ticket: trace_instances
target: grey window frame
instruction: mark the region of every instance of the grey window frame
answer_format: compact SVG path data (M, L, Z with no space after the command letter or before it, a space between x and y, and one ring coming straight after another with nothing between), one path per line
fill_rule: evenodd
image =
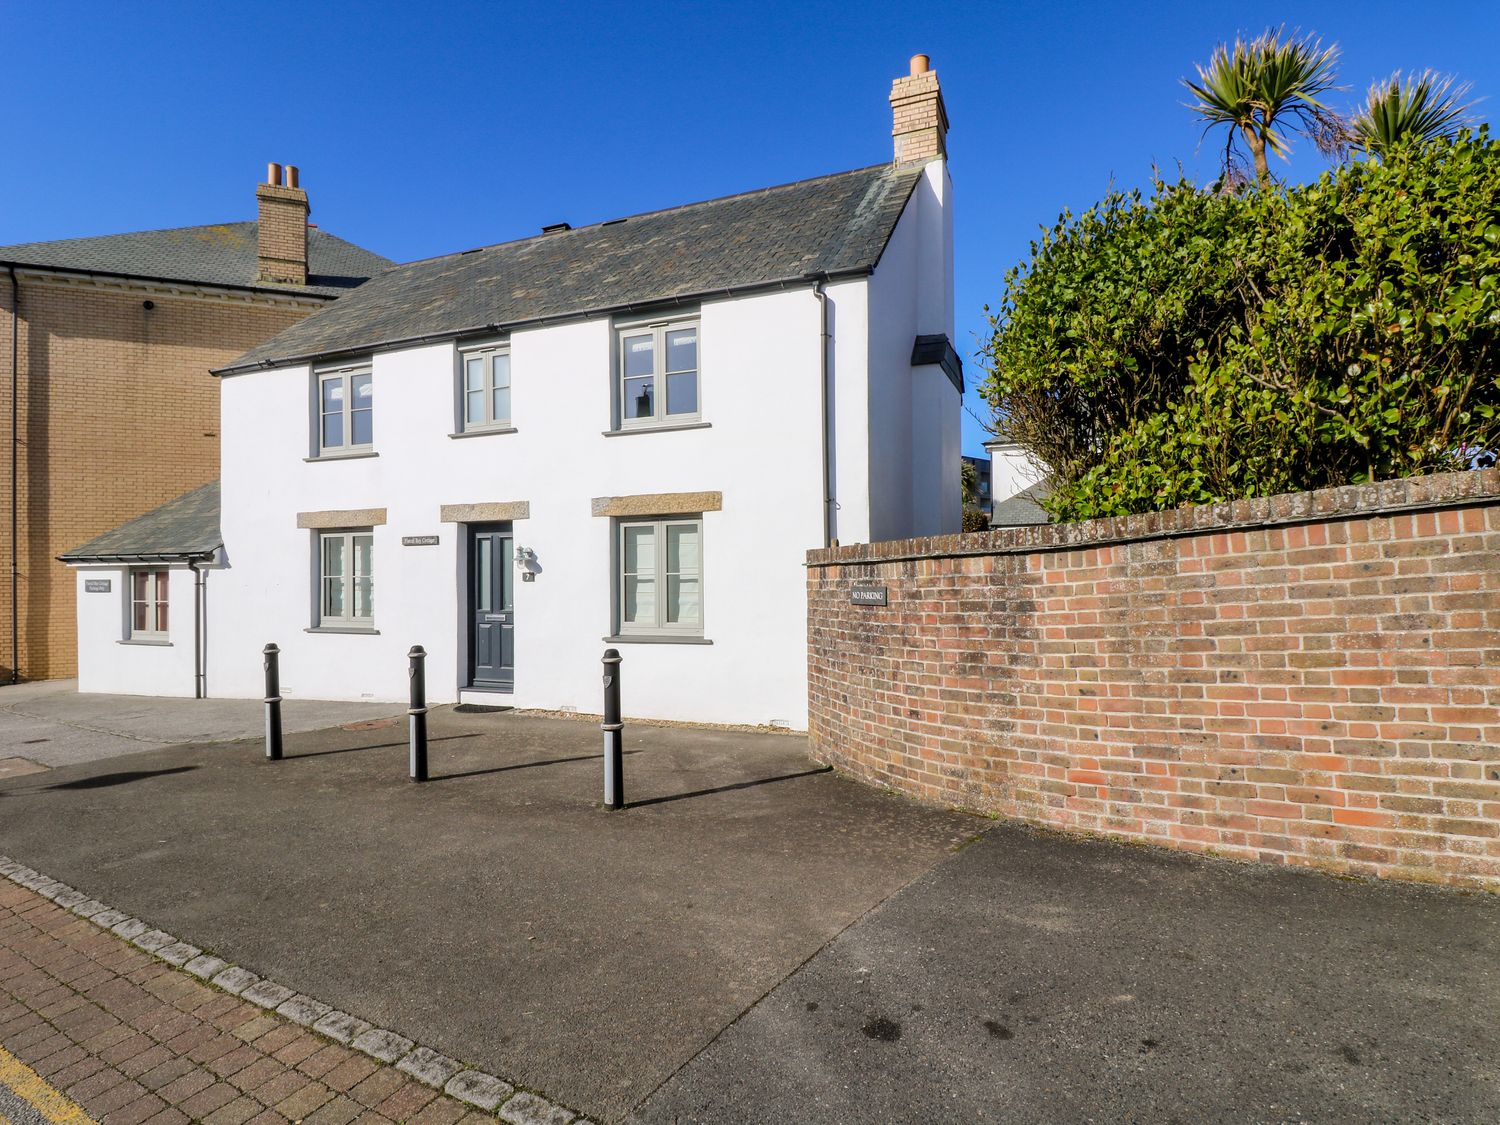
M125 594L126 612L126 639L133 641L160 643L170 640L171 615L170 604L171 568L163 565L131 567L127 569ZM148 600L140 603L135 596L135 579L137 574L165 574L167 578L167 595L164 602L154 596L155 582L149 584L154 595ZM169 627L165 630L151 629L139 630L134 627L136 604L148 604L153 608L149 618L154 623L157 619L156 607L166 604Z
M614 321L612 395L614 402L614 419L617 431L678 428L700 422L703 414L703 338L700 312L684 314L680 312L673 315L661 315ZM697 409L692 412L667 414L667 333L691 328L696 334L697 366L694 371ZM653 380L656 393L651 418L626 418L624 338L645 334L648 330L653 336Z
M363 528L321 529L314 533L314 619L316 628L361 631L374 631L373 598L375 579L375 539L373 526ZM355 587L358 576L354 573L355 540L362 537L370 540L370 615L358 616L353 611L356 602ZM325 582L336 576L342 585L344 614L336 616L328 613ZM333 539L342 539L344 561L339 576L328 575L326 542Z
M506 419L495 418L493 409L494 377L494 357L504 354L509 361L511 355L510 340L504 340L462 344L457 349L457 362L455 374L455 433L508 432L513 429L514 400L514 372L512 363L508 388L511 408ZM470 423L467 414L467 362L477 356L486 356L485 365L484 397L486 421Z
M331 458L368 455L374 448L373 400L374 381L372 363L364 361L340 366L318 368L313 371L312 396L312 449L315 458ZM324 445L323 410L323 384L337 379L343 382L343 397L341 411L343 442L335 447ZM362 375L370 377L371 390L371 441L364 443L353 443L353 379Z
M615 518L613 561L615 617L615 635L625 638L653 637L675 639L695 639L704 637L707 613L704 520L701 513L663 516ZM697 623L672 623L667 621L667 528L674 525L691 525L697 530L699 564L697 574L699 597L699 619ZM625 621L626 592L625 539L627 528L653 526L655 548L656 618L653 623L635 623Z

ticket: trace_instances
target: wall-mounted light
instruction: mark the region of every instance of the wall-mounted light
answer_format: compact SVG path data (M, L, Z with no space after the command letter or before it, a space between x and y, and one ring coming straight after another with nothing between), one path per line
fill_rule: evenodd
M536 553L533 549L521 546L516 546L514 560L517 568L521 573L522 582L532 582L542 569L537 559Z

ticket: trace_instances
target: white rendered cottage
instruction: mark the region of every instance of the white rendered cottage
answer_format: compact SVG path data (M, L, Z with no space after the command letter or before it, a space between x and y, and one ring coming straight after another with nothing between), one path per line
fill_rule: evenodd
M201 489L64 556L77 570L81 691L255 698L262 692L262 645L281 646L281 689L286 697L404 700L409 647L426 647L429 699L598 712L601 650L620 647L628 716L806 727L805 552L835 539L856 542L956 531L960 526L959 441L962 377L953 345L952 191L945 158L946 117L936 75L921 55L892 89L897 157L892 163L507 243L396 267L215 373L222 378L222 493Z

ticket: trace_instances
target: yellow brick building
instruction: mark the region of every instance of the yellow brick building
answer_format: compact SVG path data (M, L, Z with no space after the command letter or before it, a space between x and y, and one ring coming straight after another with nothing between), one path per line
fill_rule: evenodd
M74 579L56 555L218 476L219 387L210 372L389 267L390 261L309 225L308 199L294 168L272 165L257 193L258 215L251 221L0 247L0 539L0 680L60 678L77 673Z

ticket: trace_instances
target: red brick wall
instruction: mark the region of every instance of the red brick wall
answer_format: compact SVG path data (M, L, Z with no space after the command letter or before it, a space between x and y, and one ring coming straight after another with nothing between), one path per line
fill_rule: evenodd
M1041 824L1241 858L1352 873L1500 888L1500 473L1488 470L1079 524L836 548L809 554L810 732L815 755L861 778L920 798ZM848 590L857 582L887 586L887 608L851 604Z

